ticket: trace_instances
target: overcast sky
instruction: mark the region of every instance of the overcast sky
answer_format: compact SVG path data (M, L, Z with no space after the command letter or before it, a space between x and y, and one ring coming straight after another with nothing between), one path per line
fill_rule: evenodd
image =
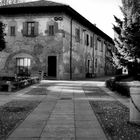
M114 33L112 28L112 24L115 23L113 15L116 15L118 17L122 17L122 14L120 10L119 6L121 6L121 0L49 0L52 1L63 3L69 5L79 13L92 23L95 24L96 24L96 26L108 35L113 38L114 38ZM32 0L26 0L29 1L34 1Z

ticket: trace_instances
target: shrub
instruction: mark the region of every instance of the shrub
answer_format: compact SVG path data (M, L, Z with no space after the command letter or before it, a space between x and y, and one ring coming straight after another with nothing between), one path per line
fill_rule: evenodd
M115 79L113 78L106 80L106 87L112 90L113 92L115 89Z
M129 87L123 83L121 81L120 83L120 78L121 80L123 76L119 76L116 78L117 77L113 77L110 79L106 80L106 87L113 91L116 91L123 96L130 97ZM125 78L128 76L124 76Z
M128 86L123 84L124 83L118 82L115 83L116 89L116 91L123 96L130 97L129 87Z

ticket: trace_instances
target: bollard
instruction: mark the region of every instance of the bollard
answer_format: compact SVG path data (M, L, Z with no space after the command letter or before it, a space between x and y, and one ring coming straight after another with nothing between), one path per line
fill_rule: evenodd
M130 88L130 121L131 123L135 123L140 124L140 82L136 81L132 82L131 81Z
M11 92L12 90L12 88L11 81L7 81L8 87L8 92Z

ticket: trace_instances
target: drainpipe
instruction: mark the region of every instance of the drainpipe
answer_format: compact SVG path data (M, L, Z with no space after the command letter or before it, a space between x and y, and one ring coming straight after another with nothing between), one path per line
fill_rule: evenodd
M70 80L72 80L72 19L71 17L70 26Z

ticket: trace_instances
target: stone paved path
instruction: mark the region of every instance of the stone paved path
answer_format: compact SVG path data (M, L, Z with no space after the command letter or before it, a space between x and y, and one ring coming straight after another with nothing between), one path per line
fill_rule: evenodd
M85 95L85 92L89 92L86 90L91 87L97 87L100 85L99 83L90 81L89 82L79 81L64 81L66 82L60 81L42 81L41 85L37 86L45 87L47 90L47 96L42 95L38 96L29 96L31 100L33 98L42 100L41 101L41 102L38 106L11 134L8 138L8 140L106 140L106 137L88 101L89 101L89 96L88 99ZM14 95L14 97L19 98L23 98L27 96L26 94L22 94L22 91L20 94ZM111 96L110 99L114 99Z

